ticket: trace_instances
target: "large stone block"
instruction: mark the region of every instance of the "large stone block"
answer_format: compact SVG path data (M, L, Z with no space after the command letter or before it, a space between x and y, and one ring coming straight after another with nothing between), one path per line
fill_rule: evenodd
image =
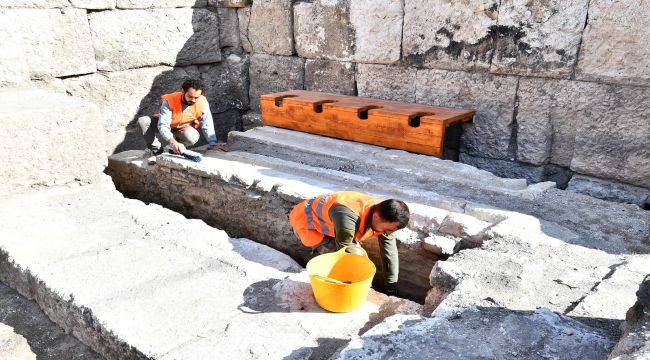
M609 181L582 175L576 175L571 178L568 184L567 190L588 195L605 200L636 204L642 207L650 203L650 189L629 185L622 183Z
M416 69L409 67L403 67L383 65L365 64L357 64L357 86L359 96L364 96L389 100L403 101L412 103L416 101Z
M251 109L259 111L259 107L260 97L262 94L303 88L304 84L304 59L296 57L275 56L262 54L255 54L251 56L250 72L250 85L249 96Z
M34 187L58 185L75 182L87 183L96 181L102 173L106 160L104 150L103 130L99 110L94 104L63 95L35 90L0 91L0 121L3 125L3 138L8 150L7 156L0 157L1 178L4 185L0 192L0 196L25 191Z
M356 91L355 80L355 65L350 62L343 62L328 60L314 60L308 59L305 63L305 90L343 94L346 95L355 95Z
M112 71L156 65L187 65L219 62L221 58L219 40L218 18L214 13L206 9L196 9L183 8L179 9L125 10L108 11L91 13L89 16L98 69ZM138 36L127 36L125 31Z
M613 85L595 86L588 96L591 106L584 111L584 117L577 127L574 148L574 154L570 166L573 171L601 178L612 179L638 186L650 188L650 146L648 140L650 136L650 87L628 87Z
M460 162L471 165L481 169L486 170L498 176L508 178L525 179L529 183L537 183L544 180L544 166L534 166L520 163L513 161L498 159L487 158L478 156L473 156L466 153L460 153Z
M251 7L246 7L237 10L238 21L239 31L239 36L241 43L243 52L252 53L252 45L249 34L249 30L251 11Z
M4 40L0 44L0 70L0 88L4 87L15 86L30 82L30 76L28 64L24 61L25 57L23 49L23 43L20 37L20 31L9 23L4 21L0 21L0 33ZM3 15L0 15L0 19L4 19Z
M601 99L594 99L599 85L573 81L526 78L521 78L518 90L517 135L517 160L537 165L547 162L569 167L574 151L574 142L576 130L594 104Z
M496 73L546 76L555 77L570 77L574 65L587 12L588 1L582 0L554 0L539 2L527 2L516 0L505 0L500 2L498 12L498 26L495 52L492 61L491 71Z
M209 101L212 112L218 113L233 109L244 110L248 108L249 102L249 61L248 56L243 56L235 54L231 54L220 63L213 65L207 65L199 66L200 73L206 87L205 91Z
M475 155L497 159L509 159L513 157L511 146L512 127L515 96L518 79L514 77L496 76L480 73L470 73L457 71L429 70L417 70L416 102L440 106L476 109L476 114L473 124L466 125L462 137L462 147L465 151ZM403 83L409 80L400 79Z
M353 59L354 51L355 34L350 19L350 0L316 0L312 2L301 2L294 5L294 33L297 54L302 57L311 58L348 61Z
M116 0L69 0L73 7L95 10L99 10L114 9L116 6Z
M7 8L60 8L69 6L70 4L69 0L0 0L0 7Z
M257 53L261 53L277 55L293 55L292 6L292 0L255 0L248 15L248 8L240 9L239 14L240 27L243 26L246 30L247 38L250 43L251 51Z
M400 59L403 18L404 13L402 0L367 0L365 1L351 1L350 6L350 19L355 35L355 48L354 61L364 63L394 63Z
M620 1L594 0L589 2L589 19L583 35L579 59L576 70L576 77L583 80L603 81L627 84L650 85L650 42L648 37L647 20L650 16L650 1L646 0Z
M494 38L490 29L497 24L497 10L499 1L495 0L482 1L476 0L471 0L451 2L444 0L405 0L402 54L407 62L419 66L447 69L471 69L476 68L485 69L489 68L494 46Z
M219 43L222 48L230 48L230 50L237 52L241 52L241 45L239 33L239 27L238 14L236 9L219 7L217 10L219 21Z
M22 58L28 67L31 77L38 78L52 76L56 77L91 73L96 71L95 60L89 28L85 10L67 8L50 10L32 9L0 10L0 23L7 27L15 30L14 36L17 36L17 41L22 42Z
M65 79L64 82L67 92L74 96L90 100L99 105L103 118L103 122L106 141L106 152L111 153L123 149L142 148L144 144L135 121L140 115L151 115L158 112L160 105L160 95L180 90L182 81L189 77L199 77L200 73L195 66L184 68L176 68L164 67L146 68L115 72L109 72L81 77Z
M135 9L158 8L168 8L191 7L205 7L207 4L207 0L117 0L117 7L123 9Z

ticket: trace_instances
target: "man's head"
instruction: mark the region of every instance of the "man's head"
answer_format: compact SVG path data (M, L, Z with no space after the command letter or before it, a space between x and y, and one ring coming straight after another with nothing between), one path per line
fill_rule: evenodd
M191 78L184 81L182 85L184 96L184 101L190 105L194 105L201 95L203 95L204 90L204 86L202 81L195 78Z
M406 227L409 221L410 213L407 205L403 201L392 199L388 199L374 205L372 212L371 226L374 231L389 234L395 231Z

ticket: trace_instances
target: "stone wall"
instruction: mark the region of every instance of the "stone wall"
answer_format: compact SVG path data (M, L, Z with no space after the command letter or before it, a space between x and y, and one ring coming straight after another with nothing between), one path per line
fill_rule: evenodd
M188 77L201 77L206 83L206 90L214 117L218 136L225 141L228 131L242 128L240 112L248 109L248 56L240 51L237 14L234 9L222 8L205 0L168 0L162 1L140 0L78 0L70 1L50 0L2 1L0 3L0 32L5 40L0 45L0 60L3 65L0 71L0 88L43 87L94 102L99 105L102 115L107 153L144 146L137 128L136 119L142 115L150 115L158 111L160 95L180 89L181 82Z
M251 109L258 112L258 96L263 93L299 88L435 105L472 108L478 110L474 123L465 127L460 160L505 177L526 178L529 182L556 181L559 187L607 199L648 206L650 191L650 148L646 139L650 137L650 59L650 48L643 19L650 15L650 4L647 0L614 2L578 0L525 3L510 1L375 0L369 1L332 0L295 1L286 0L255 0L250 7L238 9L243 51L251 54L250 83ZM576 181L570 182L573 174L581 175Z
M340 0L253 0L248 7L228 8L231 2L212 0L100 0L92 1L32 0L0 1L0 33L6 34L0 48L0 62L0 87L31 83L92 100L102 106L108 153L143 146L134 121L139 115L155 113L160 93L176 90L182 78L198 75L205 80L219 137L224 140L228 131L259 125L259 96L264 93L293 89L305 89L445 106L473 108L478 111L473 123L465 126L462 138L460 160L505 177L526 178L529 182L556 181L558 187L606 199L650 206L650 116L650 48L643 20L650 15L649 0L627 0L615 3L598 0L545 1L528 4L512 1L374 0L362 1Z

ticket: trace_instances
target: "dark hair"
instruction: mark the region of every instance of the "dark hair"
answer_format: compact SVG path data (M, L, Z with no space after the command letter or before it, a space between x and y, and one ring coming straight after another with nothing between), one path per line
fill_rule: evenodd
M200 79L196 78L187 78L182 84L182 86L183 92L187 92L190 88L194 88L195 90L199 90L204 91L204 85L202 81Z
M399 224L398 228L400 229L404 228L408 224L410 216L410 212L408 206L402 201L394 199L389 199L381 202L375 205L375 210L384 221L391 222L396 222Z

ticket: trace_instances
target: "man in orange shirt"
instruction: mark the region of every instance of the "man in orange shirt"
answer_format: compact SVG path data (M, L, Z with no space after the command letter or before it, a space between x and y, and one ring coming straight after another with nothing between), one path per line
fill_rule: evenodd
M356 242L362 242L378 237L381 256L381 265L384 271L386 291L390 294L397 294L399 263L396 239L390 235L395 231L403 228L408 224L410 215L408 206L400 200L390 199L382 201L366 194L352 191L346 191L318 197L301 202L292 209L289 218L294 231L300 240L303 246L311 248L314 255L331 251L335 251L344 246L350 245Z

